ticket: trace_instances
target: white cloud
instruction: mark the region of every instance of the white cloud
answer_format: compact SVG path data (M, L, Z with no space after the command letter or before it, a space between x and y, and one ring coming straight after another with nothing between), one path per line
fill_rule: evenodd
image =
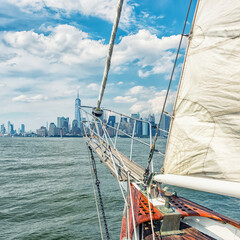
M53 27L51 34L46 36L42 34L38 34L33 31L9 32L4 32L3 37L4 42L9 46L17 50L21 50L22 51L17 53L22 57L23 53L27 53L34 56L43 57L47 59L49 63L57 63L59 62L70 65L70 64L89 63L91 60L91 64L105 56L107 48L101 41L96 41L89 39L88 34L72 26L68 25L60 25L54 28Z
M166 94L166 90L158 91L157 91L155 87L134 86L136 87L134 87L127 91L125 96L118 96L114 98L114 102L119 103L125 104L128 103L130 108L129 108L131 113L135 113L140 112L142 116L150 114L148 113L153 113L157 115L161 113ZM167 111L171 112L172 110L175 99L176 92L174 92L170 91L168 97L167 103L165 109Z
M38 78L42 75L55 75L55 78L65 76L73 76L81 78L86 78L87 76L96 75L103 69L107 50L107 46L101 41L92 40L86 33L72 26L66 25L60 25L52 29L49 35L39 34L33 31L5 32L0 33L0 51L9 57L0 63L0 73L3 74L15 73L18 77L20 72L25 76L28 74L34 75L37 71Z
M79 75L80 71L83 79L86 75L97 74L97 70L102 72L104 65L108 46L101 41L91 40L88 34L70 25L60 25L51 29L50 34L46 35L37 33L33 31L7 32L0 33L0 51L9 57L4 61L0 63L1 67L0 72L4 72L8 73L14 71L24 72L31 71L42 71L46 74L56 74L67 73ZM177 45L179 40L179 36L162 37L161 39L146 30L141 30L136 34L128 36L122 38L121 42L115 46L111 71L122 72L126 71L131 63L137 64L139 70L138 75L143 78L153 74L170 73L175 55L172 51ZM149 70L145 70L147 66Z
M143 86L136 86L132 88L131 88L128 93L128 94L133 95L145 93L144 92L145 87Z
M120 81L116 84L118 85L122 85L123 83L124 82Z
M90 0L92 1L86 0L47 0L8 0L9 2L22 9L22 11L29 12L35 12L40 10L46 7L66 12L67 14L71 12L79 12L86 16L93 16L101 18L111 22L113 22L115 17L118 0ZM125 4L124 3L121 19L121 23L128 24L131 19L134 18L133 13L133 6L129 5L127 0Z
M137 101L137 98L133 98L129 96L118 96L114 98L114 102L119 103L132 103Z
M99 85L95 83L92 83L90 84L86 87L90 90L95 91L99 91L100 90L100 86Z
M139 98L140 99L145 98L149 98L149 96L153 96L156 92L156 88L151 86L152 87L137 86L135 86L131 88L126 94L127 95L131 95L131 96L133 95Z
M115 97L114 101L116 102L131 103L135 103L130 107L130 111L133 113L141 112L142 115L146 115L150 113L158 114L161 113L162 108L165 98L166 94L166 90L158 91L157 91L155 87L154 87L135 86L126 92L126 96L117 96L117 102ZM169 93L167 102L165 110L171 112L175 100L175 96L176 92L174 92L170 91ZM133 99L134 99L134 101L126 101Z
M39 101L44 101L48 99L48 98L40 94L38 95L34 95L36 96L29 97L25 95L20 95L16 97L15 97L11 100L14 102L25 102L27 103Z
M165 98L166 94L166 90L163 90L159 92L156 91L151 94L153 95L149 95L147 100L145 101L141 101L141 98L139 98L139 101L130 107L130 111L133 113L140 112L144 115L151 113L158 114L160 114L162 110L162 108ZM176 92L170 92L168 98L168 99L165 110L171 112L174 103Z
M152 74L166 73L170 71L172 67L172 62L175 58L175 54L173 53L173 49L176 49L179 43L180 35L173 35L169 37L165 37L159 38L155 35L150 33L150 31L146 30L141 30L136 34L128 36L122 38L121 42L115 46L115 50L113 56L113 67L129 63L136 62L140 69L139 74L140 77L146 77ZM187 40L184 39L182 47L186 47ZM151 70L144 70L146 66L151 67Z

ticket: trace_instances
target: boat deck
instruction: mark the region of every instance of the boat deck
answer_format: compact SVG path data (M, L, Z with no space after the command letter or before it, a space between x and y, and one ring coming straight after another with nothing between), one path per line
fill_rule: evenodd
M130 178L136 180L134 181L139 181L143 180L144 168L143 168L139 165L120 152L115 149L111 146L107 144L102 140L99 137L95 136L94 137L88 136L86 139L87 144L91 147L94 152L96 152L100 159L108 168L113 176L121 181L127 181L127 173L129 170L130 176ZM115 166L114 165L112 159L113 158L115 162ZM116 166L117 174L116 173L115 168Z
M183 232L172 232L171 235L167 235L166 232L161 235L161 227L162 221L166 217L166 213L159 207L155 207L152 203L148 201L147 197L132 184L131 185L131 190L133 201L133 210L135 218L135 226L144 226L144 235L141 240L153 239L151 225L150 208L151 212L152 219L154 223L154 227L155 239L175 240L188 239L216 239L203 233L181 221L179 230ZM170 202L171 207L177 210L177 213L181 214L181 219L192 217L199 217L211 219L223 224L222 226L226 224L232 225L236 230L236 234L238 229L240 229L240 223L227 217L215 212L212 210L190 201L184 198L176 196L172 196ZM126 236L126 231L127 221L126 216L124 213L122 222L121 235L120 239L124 239ZM129 230L132 238L132 236L134 229L134 224L132 220L132 212L131 210L132 206L130 206L129 215ZM165 192L161 191L160 193L164 199L165 197Z
M197 240L213 240L216 238L213 238L205 234L190 226L186 224L181 222L180 226L180 230L184 232L180 234L175 234L167 236L161 236L159 233L159 231L156 231L154 237L155 235L155 240ZM143 240L152 240L153 238L151 229L151 225L148 221L148 224L145 224L145 229L144 233L145 233ZM160 231L160 227L159 225L159 229Z

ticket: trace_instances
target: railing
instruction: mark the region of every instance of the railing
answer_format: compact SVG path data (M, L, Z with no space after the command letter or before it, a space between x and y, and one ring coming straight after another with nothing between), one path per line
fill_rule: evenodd
M133 150L134 142L137 142L150 149L152 145L153 134L155 134L155 125L149 121L132 117L118 112L107 109L103 109L103 114L101 118L97 117L91 113L93 107L87 106L81 106L80 108L82 119L82 124L84 135L93 137L95 136L102 140L106 144L112 147L117 150L118 137L125 137L131 139L129 158L132 162L133 158ZM144 133L149 139L149 143L148 143L140 139L139 129L144 126ZM109 120L109 116L114 116L117 121L113 125L113 122ZM164 157L164 153L157 149L155 149L155 152ZM168 131L161 129L163 135L167 136ZM104 156L104 147L101 142L99 142ZM152 161L151 167L151 171L155 170Z

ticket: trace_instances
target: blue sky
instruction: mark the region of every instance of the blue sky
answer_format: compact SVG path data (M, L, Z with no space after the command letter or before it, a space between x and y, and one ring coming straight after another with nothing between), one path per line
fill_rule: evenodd
M5 123L10 120L17 129L24 122L27 130L38 128L46 123L55 122L58 116L74 118L74 102L78 88L83 105L96 105L100 85L102 78L108 45L111 33L112 23L116 13L117 0L0 0L0 7L0 102L0 124ZM140 1L131 0L125 1L113 55L112 64L102 106L129 114L139 112L143 117L151 113L159 114L166 90L176 51L186 14L189 2L184 0L144 0ZM176 91L187 40L185 38L173 83L167 107L171 109ZM194 0L192 7L186 32L189 32L196 2Z

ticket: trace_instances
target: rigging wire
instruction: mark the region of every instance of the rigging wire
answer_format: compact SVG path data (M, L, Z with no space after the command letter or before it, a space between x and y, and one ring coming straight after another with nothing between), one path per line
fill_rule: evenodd
M174 63L170 78L170 79L167 91L162 109L159 122L157 128L156 132L151 149L149 154L147 166L145 170L144 177L144 181L146 184L149 174L149 167L153 157L153 155L155 151L155 145L157 140L161 122L166 105L170 89L174 74L180 50L183 38L185 36L184 34L188 18L192 2L192 0L190 0L190 1L187 13L185 20L183 29L178 47L177 52Z
M153 223L152 214L150 202L149 189L147 189L147 194L148 204L150 216L151 228L152 232L152 236L153 240L155 240L154 223L153 225Z
M108 229L107 222L104 209L101 193L100 188L100 182L97 175L96 163L95 161L91 147L89 147L89 149L91 156L93 171L95 175L96 182L94 183L96 184L98 193L99 201L101 207L102 215L104 223L106 233L107 237L107 240L110 240L109 232Z
M91 163L90 158L89 151L86 152L88 152L89 162L90 169L92 180L92 182L94 193L95 202L97 211L99 224L101 236L102 240L104 240L103 235L102 227L101 224L101 220L99 211L97 198L96 193L95 187L94 184L94 178L93 173L91 167ZM88 148L88 147L86 144L87 148Z
M96 110L99 110L101 105L102 99L106 85L109 71L110 67L112 54L115 40L116 35L121 14L123 2L125 0L119 0L117 8L117 13L112 30L111 38L109 44L109 48L106 62L103 77L101 87L98 100L97 102L97 106Z
M127 180L128 188L129 190L130 202L132 214L132 218L134 230L134 234L136 240L137 239L136 226L134 211L134 209L132 195L130 183L130 171L128 171Z

